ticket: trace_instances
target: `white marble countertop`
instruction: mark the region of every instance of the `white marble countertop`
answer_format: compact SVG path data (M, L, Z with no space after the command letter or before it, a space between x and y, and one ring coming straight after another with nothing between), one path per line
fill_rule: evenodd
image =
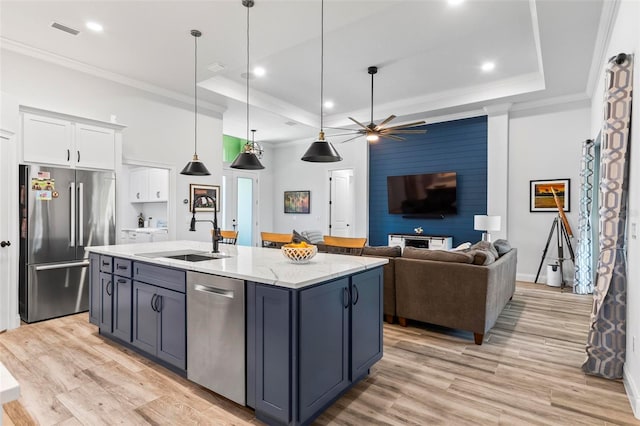
M186 250L197 250L211 253L212 244L208 242L182 241L165 241L149 243L86 247L86 251L182 269L206 273L290 288L300 288L384 265L389 261L384 258L319 253L306 264L294 264L285 257L279 249L219 244L220 253L231 257L195 262L190 262L160 257L148 258L143 254Z
M165 228L154 228L148 227L146 228L122 228L122 231L130 232L147 233L167 233L169 229Z
M19 398L20 394L20 387L18 383L0 361L0 405L10 402ZM0 409L1 412L1 406Z

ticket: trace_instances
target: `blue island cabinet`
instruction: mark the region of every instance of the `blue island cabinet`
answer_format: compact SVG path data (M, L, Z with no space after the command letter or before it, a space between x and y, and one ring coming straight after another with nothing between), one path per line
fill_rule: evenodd
M269 424L295 425L308 424L352 386L368 374L369 368L382 357L382 316L383 290L382 267L297 290L250 282L247 286L247 404L255 409L257 418Z

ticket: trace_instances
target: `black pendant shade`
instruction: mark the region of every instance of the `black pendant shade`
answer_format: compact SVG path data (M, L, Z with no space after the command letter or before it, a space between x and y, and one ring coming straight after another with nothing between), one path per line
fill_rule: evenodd
M191 34L194 38L195 47L194 56L194 153L192 161L187 163L187 164L180 173L181 175L203 176L210 175L210 173L203 163L199 159L197 153L197 115L198 117L197 107L197 39L203 34L198 30L191 30Z
M256 155L251 152L241 152L236 158L230 167L235 169L256 170L264 169L264 166L260 162Z
M332 144L324 139L324 133L321 132L317 141L313 142L301 159L301 160L309 162L337 162L342 160L342 158L335 149Z
M210 175L210 173L204 164L199 160L197 155L194 155L193 160L186 165L180 173L181 174L186 175L199 176L203 176Z

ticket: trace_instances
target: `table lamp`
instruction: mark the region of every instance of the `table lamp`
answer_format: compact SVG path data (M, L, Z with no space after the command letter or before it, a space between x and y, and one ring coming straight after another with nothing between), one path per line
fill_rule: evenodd
M474 215L474 230L485 231L482 235L482 241L491 241L491 235L489 231L499 231L501 224L501 216L478 215Z

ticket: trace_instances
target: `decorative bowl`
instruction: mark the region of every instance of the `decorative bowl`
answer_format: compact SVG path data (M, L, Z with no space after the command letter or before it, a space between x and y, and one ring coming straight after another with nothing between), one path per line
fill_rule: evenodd
M310 245L306 247L289 247L285 245L281 247L282 252L284 256L288 258L291 262L300 264L309 262L309 260L315 256L317 252L317 247L314 245Z

